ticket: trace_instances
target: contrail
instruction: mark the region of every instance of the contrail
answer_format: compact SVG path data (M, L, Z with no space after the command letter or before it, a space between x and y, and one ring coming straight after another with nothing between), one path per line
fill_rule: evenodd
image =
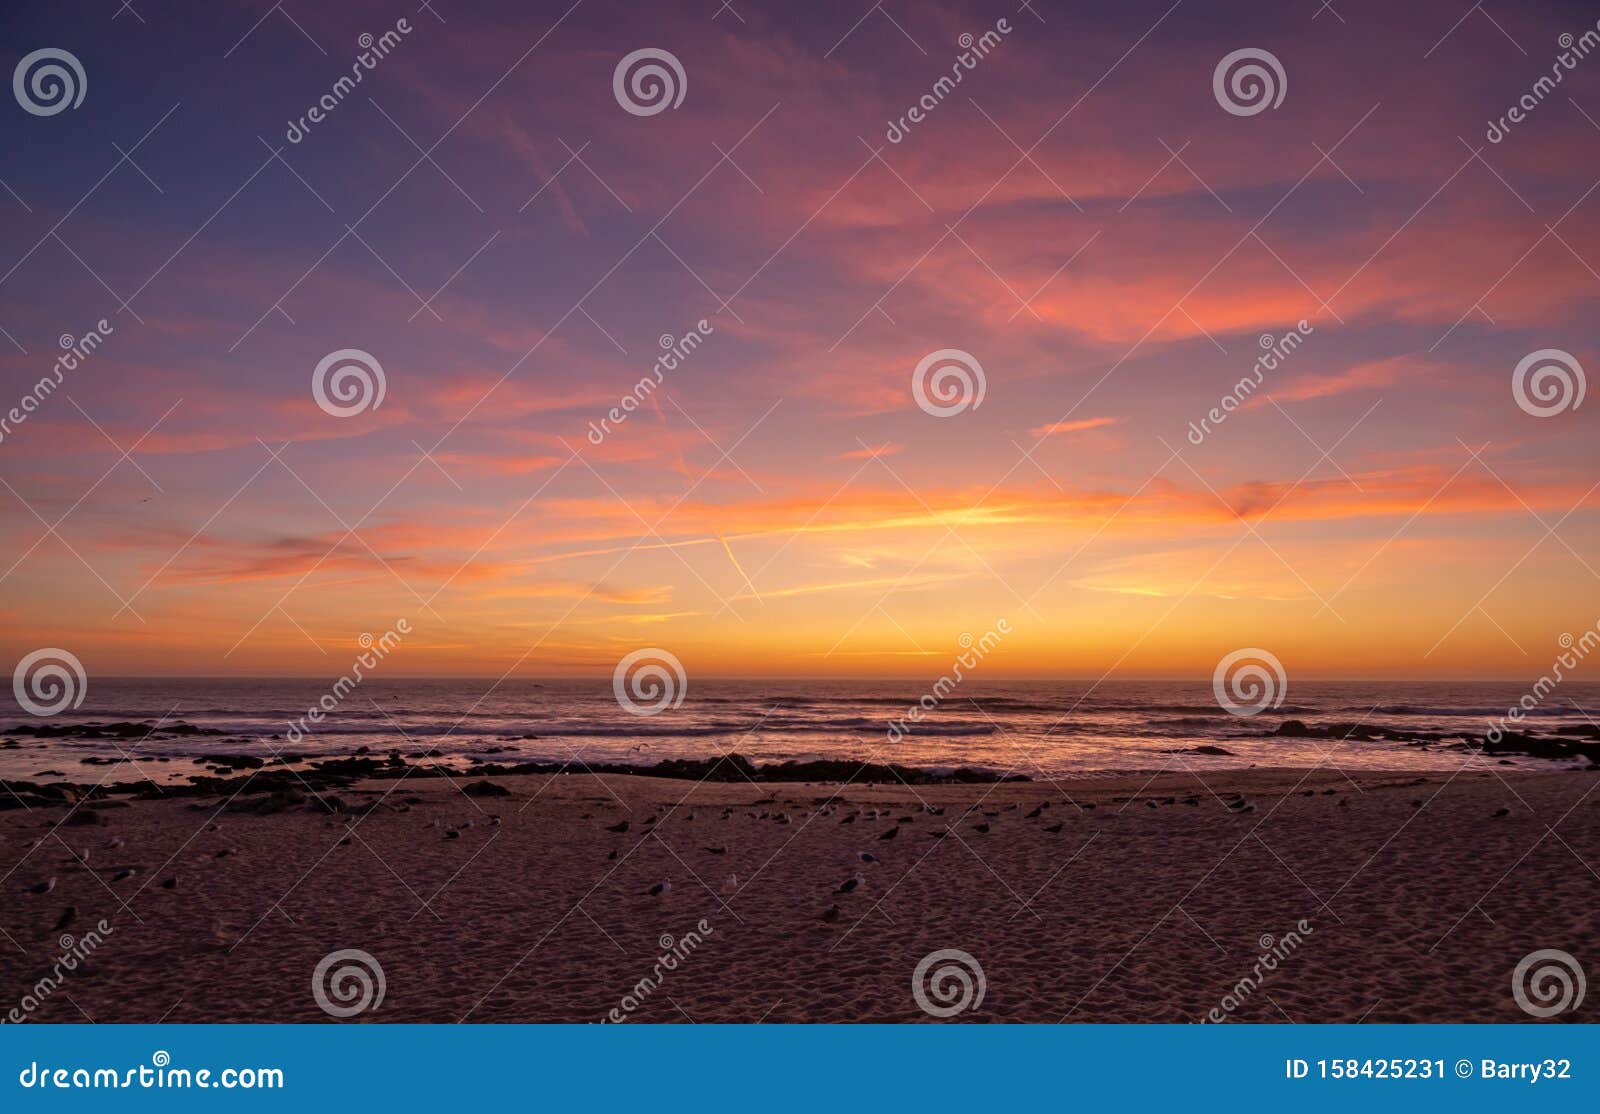
M748 575L738 561L725 537L719 531L716 536L721 543L730 560L745 582L750 592L759 602L763 602L759 593Z

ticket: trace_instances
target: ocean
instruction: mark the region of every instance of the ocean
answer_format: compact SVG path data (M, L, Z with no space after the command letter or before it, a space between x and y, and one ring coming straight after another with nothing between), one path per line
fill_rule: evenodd
M1467 756L1447 744L1284 737L1274 733L1289 718L1317 725L1359 722L1367 727L1481 737L1527 690L1509 683L1295 682L1280 706L1242 717L1221 709L1207 681L1046 681L967 683L947 694L918 722L908 722L909 709L929 692L924 681L692 681L680 706L644 717L622 708L608 681L368 679L346 693L324 720L290 731L330 691L325 679L94 679L81 706L48 718L0 712L0 738L20 743L0 749L0 778L11 780L182 780L215 755L304 758L363 753L430 756L451 766L528 761L649 765L667 758L702 758L734 750L759 763L816 759L858 760L934 769L971 767L1038 778L1113 772L1279 766L1412 770L1460 768ZM1590 723L1584 708L1600 716L1600 686L1566 683L1528 714L1525 725L1542 736ZM127 721L152 725L149 738L35 738L15 732L17 726L65 727ZM1507 763L1536 770L1589 765L1586 761L1507 756ZM221 734L171 736L165 732L180 722ZM137 761L137 768L106 769L119 758ZM1183 753L1204 746L1228 753Z

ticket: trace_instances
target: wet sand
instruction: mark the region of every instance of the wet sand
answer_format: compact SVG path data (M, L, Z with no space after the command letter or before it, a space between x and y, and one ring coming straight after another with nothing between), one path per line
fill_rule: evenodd
M913 970L932 951L961 949L982 968L983 1000L951 1020L1032 1022L1347 1021L1527 1021L1510 988L1515 964L1533 950L1558 947L1599 968L1600 776L1501 770L1480 762L1453 776L1260 770L948 786L704 783L625 775L504 776L469 796L467 778L378 779L241 813L214 797L10 809L0 816L0 1014L33 997L71 934L76 948L102 918L112 930L25 1015L38 1022L330 1021L312 991L318 961L343 948L368 952L383 970L384 998L352 1020L383 1021L902 1022L935 1021L912 994ZM1264 951L1284 953L1241 994ZM1561 1019L1593 1019L1594 1000ZM848 894L834 891L858 872L863 880ZM245 792L234 806L271 800Z

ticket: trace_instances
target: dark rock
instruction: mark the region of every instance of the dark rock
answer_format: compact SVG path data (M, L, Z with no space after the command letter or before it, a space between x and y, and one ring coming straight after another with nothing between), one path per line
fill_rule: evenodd
M473 797L510 797L510 791L503 786L488 780L479 780L463 787L463 792L467 795Z

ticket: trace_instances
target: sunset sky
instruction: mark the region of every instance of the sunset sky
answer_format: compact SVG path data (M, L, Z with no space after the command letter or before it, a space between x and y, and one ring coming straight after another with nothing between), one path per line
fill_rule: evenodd
M384 668L397 674L602 674L638 646L668 647L693 675L937 675L971 635L1006 619L1014 631L983 668L997 676L1201 676L1241 645L1270 648L1296 677L1537 677L1568 633L1600 620L1600 399L1542 419L1517 407L1511 372L1529 352L1556 348L1600 369L1600 50L1494 144L1484 134L1596 19L1593 5L1426 3L1258 3L809 3L437 3L221 2L181 16L159 5L71 2L6 12L3 72L41 46L71 50L88 76L82 105L48 117L0 103L0 412L50 372L60 336L112 325L102 346L0 444L0 647L8 664L42 645L69 648L93 674L326 674L345 669L358 641L407 618L416 632ZM382 405L352 418L331 417L312 400L312 369L339 348L371 352L387 379ZM912 399L912 370L939 348L971 352L987 380L982 407L935 418ZM687 75L682 104L645 117L625 111L612 90L617 63L645 46L672 52ZM1242 117L1212 94L1217 62L1246 46L1272 52L1288 78L1281 106ZM298 144L284 134L355 62L360 34L379 35L404 17L413 30ZM706 320L710 337L598 446L585 434L652 369L663 336L681 337ZM1247 404L1194 446L1187 431L1302 319L1311 333ZM885 133L1000 18L1011 30L898 144Z

